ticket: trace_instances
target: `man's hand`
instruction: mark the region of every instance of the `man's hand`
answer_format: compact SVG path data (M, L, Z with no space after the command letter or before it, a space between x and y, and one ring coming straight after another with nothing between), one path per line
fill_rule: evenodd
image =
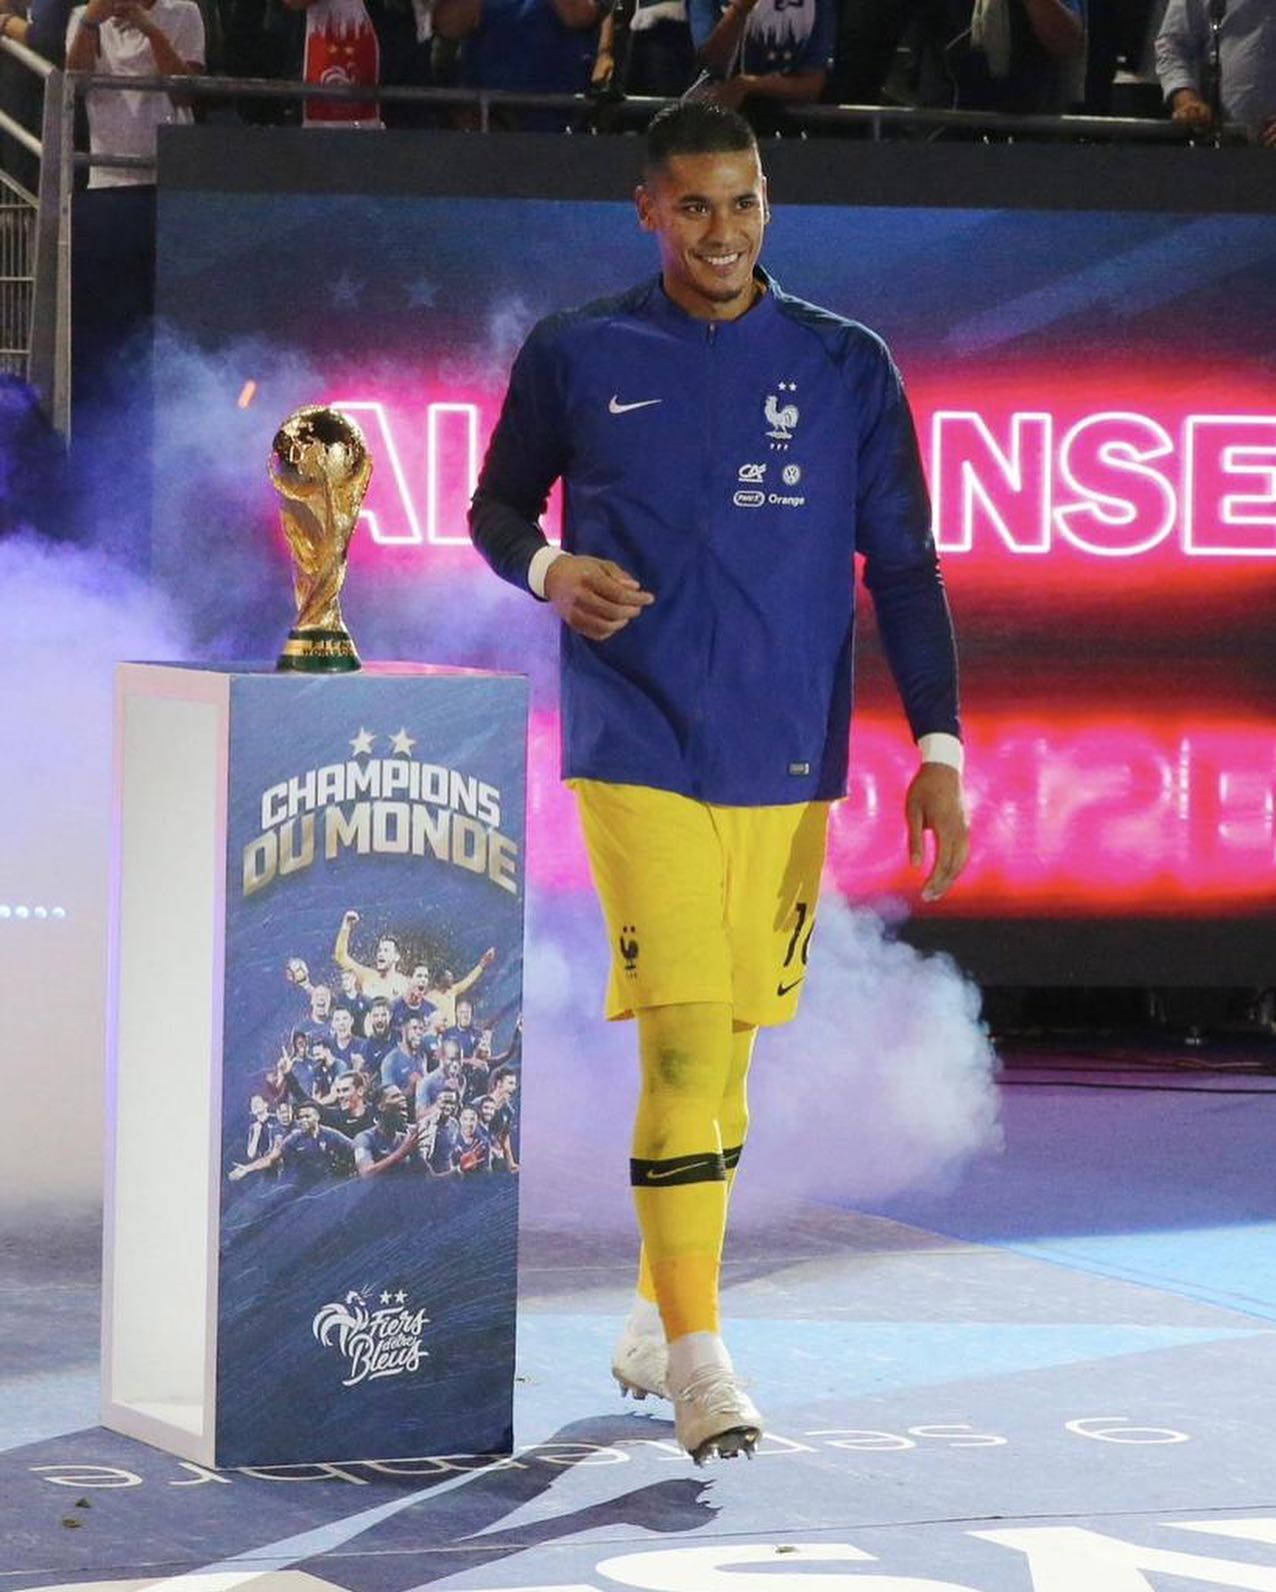
M1259 133L1259 142L1263 147L1276 148L1276 116L1267 116L1262 122Z
M132 28L148 37L160 30L146 7L134 0L118 0L112 9L115 18L127 28Z
M1197 131L1206 132L1213 127L1213 113L1207 102L1193 90L1184 88L1176 92L1171 103L1172 120L1178 124L1187 126Z
M753 90L753 78L744 74L738 74L713 85L706 97L726 109L738 110Z
M342 921L342 925L348 929L352 929L360 920L360 916L357 911L350 909L343 914Z
M910 862L914 867L921 866L924 858L923 835L929 829L935 838L935 855L932 867L922 886L922 900L932 901L941 897L961 873L969 856L969 833L960 775L954 767L938 763L923 763L909 785L905 800Z
M554 559L545 576L545 595L560 617L570 628L594 641L605 641L626 625L654 600L653 594L643 590L636 579L612 561L587 556L567 555Z

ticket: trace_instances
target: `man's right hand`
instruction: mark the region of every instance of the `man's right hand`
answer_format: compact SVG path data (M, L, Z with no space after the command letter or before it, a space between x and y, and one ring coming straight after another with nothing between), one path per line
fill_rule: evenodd
M1213 113L1207 102L1192 89L1181 89L1174 95L1172 103L1172 120L1176 123L1187 126L1199 131L1209 131L1213 125Z
M642 589L637 580L613 561L569 554L554 559L545 576L545 595L563 621L572 629L594 641L604 641L621 629L655 600L652 594Z

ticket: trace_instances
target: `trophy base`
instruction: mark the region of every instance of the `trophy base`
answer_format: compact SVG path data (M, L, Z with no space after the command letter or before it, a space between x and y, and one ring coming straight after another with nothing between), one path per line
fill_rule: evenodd
M361 662L350 635L344 630L326 629L292 629L276 664L277 671L322 673L358 671L361 667Z

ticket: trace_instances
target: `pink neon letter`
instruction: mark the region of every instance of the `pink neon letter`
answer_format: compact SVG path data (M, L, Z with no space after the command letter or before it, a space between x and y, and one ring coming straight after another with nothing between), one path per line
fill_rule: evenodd
M1173 453L1173 441L1164 428L1141 414L1113 412L1088 416L1071 429L1060 442L1060 478L1077 500L1054 511L1062 536L1084 551L1103 556L1126 556L1146 552L1164 539L1173 527L1177 508L1174 487L1164 474L1149 462Z
M1189 554L1276 557L1276 416L1192 416L1185 426L1185 505L1184 548ZM1235 491L1243 482L1259 490Z
M1050 548L1051 469L1051 417L1046 414L1016 412L1001 420L996 433L978 412L937 411L933 419L932 481L934 496L934 529L937 545L944 551L969 551L974 545L977 527L981 537L992 531L1012 552L1041 554Z

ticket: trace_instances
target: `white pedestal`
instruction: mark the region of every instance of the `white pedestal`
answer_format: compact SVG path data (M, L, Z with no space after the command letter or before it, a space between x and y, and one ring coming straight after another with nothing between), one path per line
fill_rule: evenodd
M327 1062L302 1059L280 1096L277 1163L231 1179L230 1170L247 1162L253 1096L275 1088L279 1053L332 1027L284 970L293 957L353 1008L396 981L373 966L390 938L403 966L476 977L467 993L509 1069L519 1065L515 1024L521 1002L526 687L515 677L397 668L326 677L126 665L119 670L104 1282L103 1424L209 1466L509 1450L518 1180L497 1156L475 1169L472 1155L451 1165L435 1112L431 1164L419 1149L384 1173L360 1178L347 1154L354 1126L323 1106L326 1162L296 1140L298 1103L319 1096ZM361 993L342 996L333 946L344 912L358 911L347 957L364 968ZM483 1263L469 1267L467 1301L447 1284L471 1247ZM435 987L436 1029L456 1020ZM381 1066L358 1052L358 1071L380 1083ZM396 1075L427 1080L436 1070L423 1052L418 1070Z

